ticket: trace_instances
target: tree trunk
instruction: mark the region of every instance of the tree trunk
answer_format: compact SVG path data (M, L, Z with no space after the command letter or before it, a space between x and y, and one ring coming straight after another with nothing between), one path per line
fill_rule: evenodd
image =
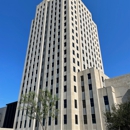
M42 130L44 130L44 129L43 125L41 121L39 121L40 124L42 128Z
M47 130L47 119L45 119L45 130Z

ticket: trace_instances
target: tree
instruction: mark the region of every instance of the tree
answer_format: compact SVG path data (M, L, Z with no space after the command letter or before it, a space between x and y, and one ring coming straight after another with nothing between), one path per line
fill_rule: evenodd
M37 94L34 92L30 92L27 94L22 95L19 103L19 110L25 110L26 112L25 116L27 116L31 119L36 119L36 120L40 125L42 129L42 130L46 130L47 128L47 121L48 117L52 117L52 119L57 118L58 114L58 109L56 109L56 102L59 100L56 95L53 96L48 90L42 91L44 90L39 90L39 94ZM44 126L43 124L44 122Z
M120 104L114 105L112 107L112 111L106 111L104 114L104 116L107 128L110 130L130 130L130 99L129 99L125 102Z

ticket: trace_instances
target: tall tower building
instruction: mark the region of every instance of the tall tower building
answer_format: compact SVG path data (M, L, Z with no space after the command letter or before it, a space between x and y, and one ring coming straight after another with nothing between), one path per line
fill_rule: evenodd
M98 36L97 27L92 18L91 14L87 8L81 0L43 0L37 7L35 17L32 21L29 39L26 57L20 91L19 100L21 95L27 93L30 91L34 91L38 93L40 89L46 89L46 88L52 92L52 94L56 94L59 98L58 105L59 113L56 125L55 120L49 119L51 123L48 126L48 130L83 130L81 115L82 107L80 105L82 101L82 97L79 88L79 84L80 76L85 69L94 68L101 71L103 74L103 67L99 41ZM17 130L40 130L40 128L37 128L35 124L35 120L30 120L28 117L24 116L25 111L19 111L17 110L15 118L14 129ZM100 129L98 130L103 130L98 123ZM83 116L87 120L87 115ZM95 118L94 114L91 118ZM90 121L92 123L96 123L91 121Z

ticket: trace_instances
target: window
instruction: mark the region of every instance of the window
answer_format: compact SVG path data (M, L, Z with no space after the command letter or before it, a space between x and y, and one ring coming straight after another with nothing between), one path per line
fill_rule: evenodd
M104 96L104 103L105 105L109 105L109 103L108 96Z
M57 54L58 58L59 56L59 51Z
M64 81L67 81L67 76L65 75L64 77Z
M73 77L75 82L76 82L76 76Z
M59 73L59 69L57 69L57 73Z
M64 68L64 72L67 71L67 67L65 65Z
M59 65L59 60L57 60L57 65Z
M29 120L29 127L31 127L31 120Z
M49 65L47 65L47 69L49 69Z
M74 88L74 92L77 92L76 87L75 85Z
M55 125L59 124L58 123L58 117L55 117Z
M95 124L96 123L96 119L95 114L92 114L92 123Z
M81 81L84 81L84 76L81 76Z
M53 89L52 88L50 92L52 96L53 93Z
M66 45L66 41L64 44L64 48Z
M82 100L83 106L83 108L86 108L86 104L85 100Z
M72 46L75 47L74 43L72 43Z
M77 58L79 58L79 54L77 52Z
M77 61L77 65L79 66L79 61Z
M27 123L26 119L24 123L24 128L26 128L26 121Z
M48 125L51 125L51 117L49 117Z
M84 124L87 124L87 115L83 115L84 119Z
M75 51L73 49L73 55L75 55Z
M77 100L74 100L75 104L75 108L77 108Z
M88 79L91 79L91 74L89 73L88 75Z
M19 116L20 110L18 110L17 117Z
M84 86L81 86L82 92L86 91L85 90Z
M58 93L58 86L56 89L56 93Z
M66 39L66 35L65 34L64 39Z
M74 40L74 36L72 36L72 40Z
M65 59L64 57L64 64L67 60L66 57Z
M20 121L20 129L22 125L22 121Z
M73 63L75 63L75 59L73 57Z
M84 67L85 70L85 64L83 65Z
M64 88L64 92L68 91L67 90L67 86L65 84Z
M67 100L65 98L64 103L64 108L67 108Z
M64 115L64 124L67 124L67 115Z
M59 83L59 78L58 79L57 77L56 82Z
M94 107L94 102L93 98L90 98L90 101L91 107Z
M76 72L76 68L74 67L73 66L73 71Z
M75 124L78 124L78 115L75 115Z
M48 81L46 81L46 88L48 85Z
M89 90L92 90L92 84L89 84Z
M104 77L102 77L102 82L104 82Z
M76 38L76 43L78 43L78 40ZM77 26L76 29L77 31Z
M66 50L64 50L64 54L66 54Z
M58 109L58 101L56 101L56 109Z
M51 80L51 85L53 85L53 80Z

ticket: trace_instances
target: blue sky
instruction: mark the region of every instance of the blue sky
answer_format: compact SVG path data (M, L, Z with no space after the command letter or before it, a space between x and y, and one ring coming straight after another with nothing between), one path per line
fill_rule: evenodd
M24 63L30 28L31 20L34 18L35 14L36 5L40 3L43 0L0 0L0 107L2 107L6 104L17 100L18 98ZM125 74L130 73L130 0L91 0L82 0L91 12L94 20L98 27L101 48L105 72L109 77L113 77Z

